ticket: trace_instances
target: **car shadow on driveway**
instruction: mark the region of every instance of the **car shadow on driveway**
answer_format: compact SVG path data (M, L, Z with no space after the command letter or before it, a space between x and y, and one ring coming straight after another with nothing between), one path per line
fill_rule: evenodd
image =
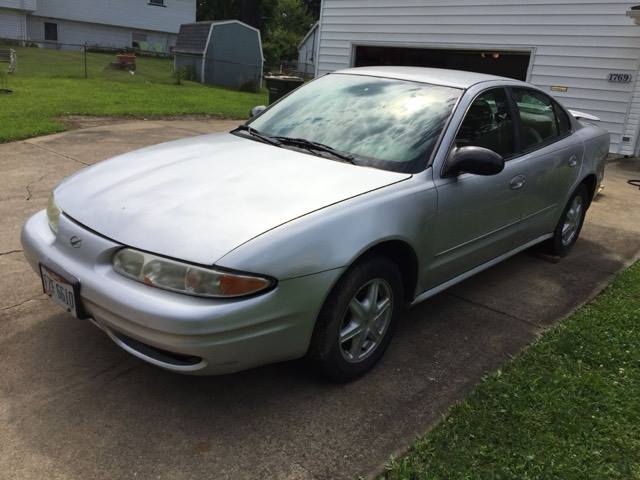
M595 294L622 265L626 256L588 238L604 233L593 227L568 258L552 264L527 251L415 307L404 316L395 338L380 365L364 378L347 385L332 385L309 373L301 361L269 366L222 377L185 377L150 366L124 352L89 322L72 319L47 302L31 302L20 315L33 320L0 344L5 360L0 387L0 420L6 427L0 434L0 468L18 478L41 478L53 473L70 478L133 478L339 478L351 478L377 470L390 454L399 452L437 421L451 405L464 397L484 375L496 369L536 338L542 330ZM594 255L601 259L598 266L587 260Z

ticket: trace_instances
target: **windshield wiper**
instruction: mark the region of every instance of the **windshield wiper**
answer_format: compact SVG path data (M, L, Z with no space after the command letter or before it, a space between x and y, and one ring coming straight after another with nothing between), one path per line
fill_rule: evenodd
M302 138L296 138L280 136L274 136L272 138L284 144L300 147L309 150L323 151L354 165L356 165L356 163L353 156L335 149L329 146Z
M247 125L239 125L236 129L232 130L231 134L240 131L246 132L250 135L266 143L276 146L281 146L282 142L275 138L264 134L253 128Z

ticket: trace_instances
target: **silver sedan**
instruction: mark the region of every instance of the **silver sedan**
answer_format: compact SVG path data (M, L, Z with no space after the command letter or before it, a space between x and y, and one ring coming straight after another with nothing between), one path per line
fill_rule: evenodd
M82 170L54 188L47 208L26 221L21 235L25 255L42 280L44 292L74 316L92 321L126 351L152 364L178 373L209 374L234 372L267 363L306 357L313 366L339 382L364 374L381 358L391 339L401 311L535 244L552 255L564 256L578 239L586 212L603 177L604 161L609 149L609 134L593 124L589 115L569 111L540 89L520 81L459 71L415 68L383 67L341 70L310 82L268 108L256 107L250 120L232 132L185 139L135 151Z

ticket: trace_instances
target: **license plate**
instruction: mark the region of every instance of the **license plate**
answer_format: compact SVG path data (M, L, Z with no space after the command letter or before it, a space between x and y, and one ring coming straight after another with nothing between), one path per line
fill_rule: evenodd
M79 284L76 279L67 278L55 272L49 268L41 264L40 267L41 278L44 292L57 304L64 308L68 312L76 318L80 318L79 311Z

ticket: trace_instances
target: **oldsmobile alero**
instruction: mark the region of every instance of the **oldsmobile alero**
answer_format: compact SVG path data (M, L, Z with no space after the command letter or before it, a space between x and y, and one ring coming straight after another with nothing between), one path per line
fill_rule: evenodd
M48 207L28 220L21 231L25 255L42 280L44 291L74 316L91 320L126 351L148 362L175 372L206 374L234 372L267 363L304 357L330 377L341 382L365 373L381 358L391 339L402 308L416 304L458 282L534 245L561 257L576 243L588 208L602 180L610 136L589 115L569 111L542 90L521 81L466 72L422 68L378 67L341 70L308 83L268 108L257 107L249 121L229 133L205 135L157 145L120 156L80 171L54 188Z

